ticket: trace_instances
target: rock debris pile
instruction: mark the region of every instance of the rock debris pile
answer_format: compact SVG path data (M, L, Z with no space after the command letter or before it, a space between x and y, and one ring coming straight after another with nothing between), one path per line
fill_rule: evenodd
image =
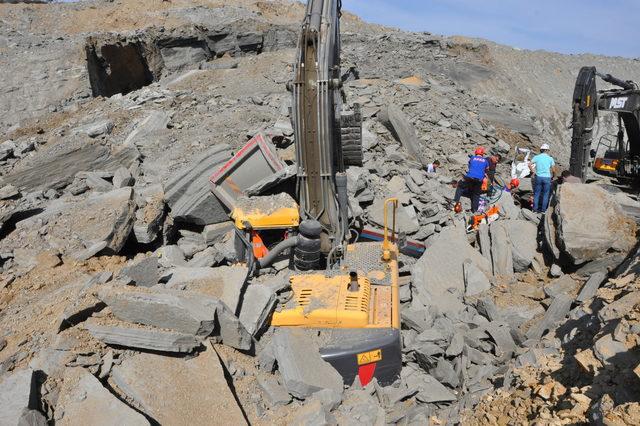
M402 374L393 385L348 383L321 357L313 331L270 327L270 316L290 295L288 260L277 262L245 286L249 269L237 259L235 227L225 202L211 193L210 177L257 134L277 157L276 173L255 169L260 182L244 182L237 196L262 196L272 206L284 205L295 171L295 146L287 91L302 5L294 2L166 2L153 6L132 0L0 5L0 67L7 78L0 95L0 424L182 424L185 418L196 424L433 424L522 422L632 424L640 415L639 294L637 236L638 199L604 182L560 185L546 216L529 211L530 180L524 179L518 192L497 192L498 220L468 230L468 216L451 211L456 183L466 169L469 153L478 145L505 158L496 166L500 183L509 179L514 149L549 142L566 165L563 124L574 82L552 89L566 96L546 110L507 76L538 52L519 52L487 42L397 31L366 24L348 13L343 16L344 84L348 120L362 119L363 158L352 158L346 175L354 225L378 231L384 224L384 199L398 197L397 228L419 250L401 255ZM563 79L576 73L580 64L562 55L549 54L539 61ZM612 64L640 74L639 65L612 58ZM546 93L548 83L532 78L535 92ZM427 173L425 166L438 159L443 165L436 173Z

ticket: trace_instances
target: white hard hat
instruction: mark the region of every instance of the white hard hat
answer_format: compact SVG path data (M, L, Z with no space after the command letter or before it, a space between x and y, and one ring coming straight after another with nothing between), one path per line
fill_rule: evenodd
M549 144L545 143L539 148L542 150L549 150L550 148Z

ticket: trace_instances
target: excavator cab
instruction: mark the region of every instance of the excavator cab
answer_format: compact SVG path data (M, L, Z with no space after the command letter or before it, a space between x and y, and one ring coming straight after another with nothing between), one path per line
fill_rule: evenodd
M615 142L606 149L603 156L598 157L601 153L601 142L597 148L593 166L595 173L612 175L622 181L638 186L640 182L640 89L636 83L619 79L608 74L601 74L593 67L583 67L580 71L575 87L573 99L573 118L572 123L573 131L570 166L570 170L573 175L585 180L589 169L591 146L600 113L616 113L618 130ZM596 83L598 77L616 88L597 91Z

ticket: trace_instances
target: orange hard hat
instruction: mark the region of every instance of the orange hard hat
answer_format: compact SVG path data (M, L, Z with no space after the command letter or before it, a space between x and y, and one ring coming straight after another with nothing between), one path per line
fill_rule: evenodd
M512 189L517 188L519 187L520 183L519 179L517 178L513 178L510 183L510 185Z
M475 155L479 155L481 156L485 154L485 150L484 147L477 147L475 151Z

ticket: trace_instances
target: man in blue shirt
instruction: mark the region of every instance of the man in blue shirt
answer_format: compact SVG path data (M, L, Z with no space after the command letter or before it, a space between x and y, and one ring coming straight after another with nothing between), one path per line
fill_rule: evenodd
M555 160L547 153L550 149L549 145L545 143L540 148L541 153L532 158L530 167L533 173L535 173L534 188L533 212L543 213L547 211L552 185L552 179L555 175Z
M463 192L467 192L471 199L471 204L472 212L474 213L478 211L480 197L482 190L482 183L490 166L490 163L488 159L484 157L485 151L483 147L480 147L475 150L475 155L470 158L468 167L468 171L463 180L458 183L454 199L456 206L455 210L458 211L460 209L459 202Z

